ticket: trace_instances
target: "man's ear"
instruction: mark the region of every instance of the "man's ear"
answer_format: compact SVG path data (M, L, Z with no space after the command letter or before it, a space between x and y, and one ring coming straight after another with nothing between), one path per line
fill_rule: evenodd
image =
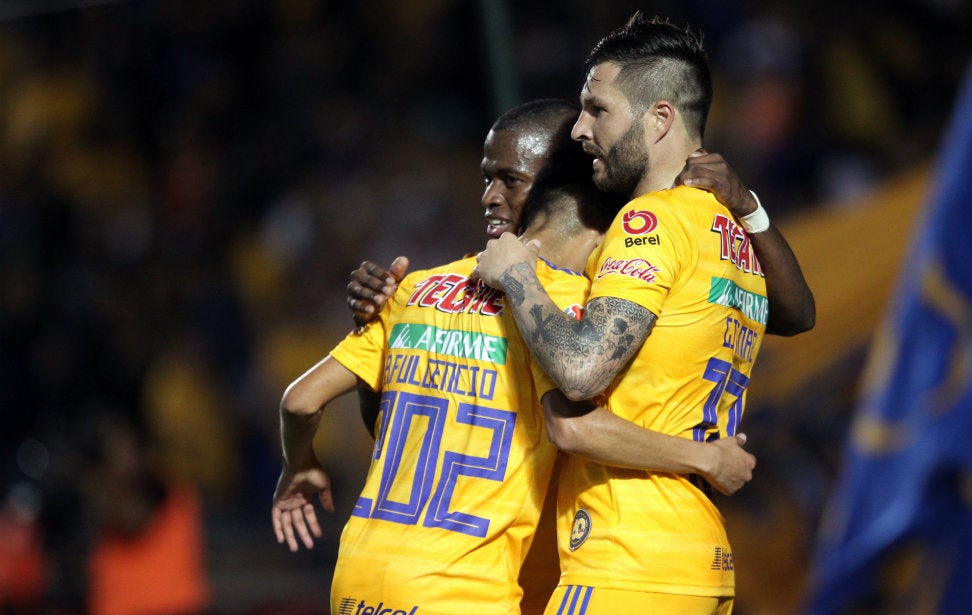
M674 106L667 100L662 99L658 101L647 110L645 116L645 124L646 130L651 136L654 142L660 141L664 137L674 124L675 114Z

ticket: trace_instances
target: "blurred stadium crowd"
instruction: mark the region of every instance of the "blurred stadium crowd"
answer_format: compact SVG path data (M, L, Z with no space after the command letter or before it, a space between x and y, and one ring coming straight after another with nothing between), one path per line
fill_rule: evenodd
M349 273L365 257L382 262L406 253L415 267L452 259L483 242L478 169L482 136L503 105L543 96L576 98L584 54L596 40L638 8L701 28L711 53L717 94L705 144L725 156L776 217L846 206L887 179L932 157L969 54L970 4L959 0L829 1L579 2L429 0L344 3L310 0L61 2L9 0L0 4L0 474L0 613L123 613L126 598L113 599L105 534L138 535L177 493L189 493L183 509L202 526L202 540L187 542L201 577L184 581L185 599L156 612L212 613L326 612L327 585L338 533L363 475L370 443L350 399L339 430L321 435L321 450L334 474L340 507L321 548L295 557L273 544L268 511L278 467L276 407L285 386L323 354L352 327L343 296ZM860 357L834 356L843 373L814 432L828 439L842 430ZM833 456L788 458L778 449L774 463L800 465L819 494L832 472ZM794 595L736 601L741 615L788 611ZM503 27L510 64L489 53L490 27ZM806 543L813 529L797 523L784 544ZM813 523L820 503L807 502L803 523ZM794 427L777 419L765 439ZM503 85L512 87L513 100L496 97Z

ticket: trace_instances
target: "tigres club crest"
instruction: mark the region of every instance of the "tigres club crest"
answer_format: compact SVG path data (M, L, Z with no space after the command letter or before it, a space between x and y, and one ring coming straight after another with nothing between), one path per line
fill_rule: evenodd
M580 508L575 515L573 520L569 543L569 551L575 551L585 542L589 535L591 530L591 518L588 512Z

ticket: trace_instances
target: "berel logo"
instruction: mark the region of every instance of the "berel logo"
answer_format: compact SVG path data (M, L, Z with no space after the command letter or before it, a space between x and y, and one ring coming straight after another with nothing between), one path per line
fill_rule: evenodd
M657 226L657 218L651 211L633 210L624 213L622 217L622 225L625 232L630 235L643 235L652 232Z

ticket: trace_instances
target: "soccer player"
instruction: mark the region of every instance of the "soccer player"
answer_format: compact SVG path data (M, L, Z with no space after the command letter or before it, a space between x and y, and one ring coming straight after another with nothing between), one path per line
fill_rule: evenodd
M284 464L274 497L272 516L276 537L295 551L301 542L309 548L320 531L312 501L316 493L326 509L333 510L328 476L315 457L311 442L330 400L361 385L381 390L381 412L372 462L364 487L342 535L332 588L332 612L447 613L518 613L521 591L517 577L537 523L557 449L547 438L546 423L561 424L549 433L569 447L571 425L596 421L601 435L586 439L579 453L634 468L701 474L728 494L749 479L754 461L735 438L709 444L653 433L588 404L567 406L562 399L546 396L541 410L533 378L544 378L532 369L529 353L517 334L501 293L468 279L477 260L472 257L405 277L376 322L349 336L323 360L289 386L281 403L281 430ZM561 308L573 313L586 294L589 281L578 273L616 209L571 164L551 164L539 174L526 212L527 236L544 242L537 271ZM535 134L546 139L550 161L580 152L566 137L577 112L560 110L549 113L534 109Z
M563 318L536 278L532 248L509 233L490 241L475 270L476 276L504 292L524 339L548 376L571 399L596 398L612 412L646 427L699 442L734 436L739 428L749 375L772 312L763 273L750 242L770 226L761 208L738 220L708 192L674 184L686 157L699 148L711 99L711 79L702 44L692 32L636 13L627 24L600 40L587 59L581 111L572 133L594 157L593 178L597 187L633 198L615 219L593 258L593 284L582 320ZM734 561L720 514L699 483L684 475L630 472L576 456L566 456L559 480L558 531L562 576L546 612L561 615L636 613L723 614L731 612L734 593Z

